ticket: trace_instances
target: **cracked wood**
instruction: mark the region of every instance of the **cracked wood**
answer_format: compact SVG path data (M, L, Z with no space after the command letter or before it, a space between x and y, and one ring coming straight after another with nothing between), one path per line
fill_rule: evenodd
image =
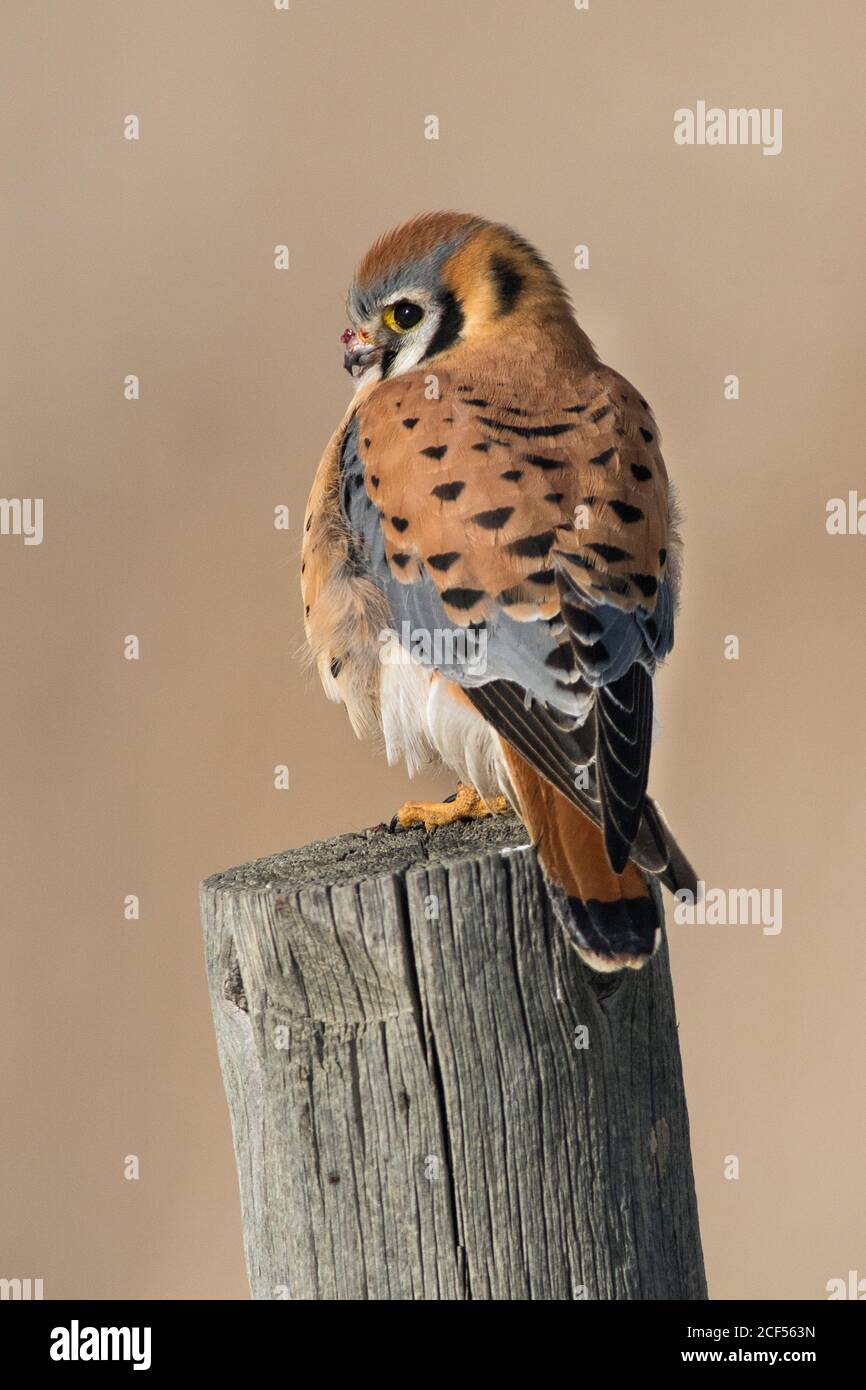
M394 836L382 828L313 845L214 876L202 886L202 909L210 990L238 1165L247 1264L253 1297L313 1300L445 1300L703 1299L706 1295L667 947L641 972L601 978L582 966L551 915L535 859L519 821L504 818Z

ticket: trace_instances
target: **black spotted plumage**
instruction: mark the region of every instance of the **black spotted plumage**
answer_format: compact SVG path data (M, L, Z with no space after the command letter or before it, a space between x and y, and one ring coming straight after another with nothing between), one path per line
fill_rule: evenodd
M491 765L483 773L518 805L573 940L595 969L639 965L652 953L658 936L655 910L637 864L682 887L695 880L646 793L652 718L652 676L671 645L680 562L667 479L652 411L630 384L602 363L576 322L556 274L526 242L510 230L462 214L429 214L379 239L363 259L348 299L352 328L343 340L366 343L359 395L326 452L311 496L303 578L307 635L329 694L345 701L356 729L380 724L387 739L434 706L438 712L424 738L466 780L456 746L466 729L481 740ZM433 638L429 678L394 685L379 657L383 624L401 640L420 632ZM484 662L470 666L457 654L435 655L435 634L448 629L470 629L485 638ZM423 338L381 333L377 316L385 304L410 336L424 317ZM465 695L490 727L485 734L467 716ZM371 379L367 364L379 360L380 380Z
M443 484L439 484L431 490L431 495L442 501L453 501L457 499L465 486L465 482L461 481L456 481Z
M652 856L643 820L652 720L652 671L672 642L673 600L662 574L665 528L659 521L652 471L639 452L651 446L636 431L623 429L615 402L628 393L604 393L545 412L501 398L494 387L459 394L443 373L438 379L440 398L433 406L422 400L422 378L400 382L406 412L387 434L384 425L366 431L376 442L364 457L374 463L382 516L373 515L376 534L350 497L347 519L364 531L366 552L400 615L416 628L485 622L491 663L487 681L467 680L467 693L489 713L508 691L508 712L497 714L506 738L572 801L586 810L586 796L575 797L570 768L553 777L553 764L574 754L566 732L551 736L557 719L573 720L582 745L591 742L591 815L603 830L610 863L617 870L634 842L644 836L643 856ZM495 467L495 450L518 442L520 468ZM436 420L454 419L450 445L436 442ZM434 443L409 445L423 423ZM587 514L578 530L572 513L578 505ZM514 691L521 691L522 713L515 711ZM405 472L398 473L401 446L405 451ZM388 511L391 496L404 510ZM496 582L511 566L510 582ZM412 536L414 549L396 540ZM547 524L531 526L542 514ZM545 617L543 630L532 618ZM403 420L419 422L406 430Z

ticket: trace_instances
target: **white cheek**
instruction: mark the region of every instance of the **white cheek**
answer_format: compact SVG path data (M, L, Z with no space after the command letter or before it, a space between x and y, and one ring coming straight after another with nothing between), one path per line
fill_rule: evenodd
M414 368L420 362L427 350L436 332L440 317L437 313L428 315L424 322L401 346L389 372L389 378L401 375Z
M374 381L381 380L381 368L379 364L373 364L357 376L353 377L355 394L363 387Z

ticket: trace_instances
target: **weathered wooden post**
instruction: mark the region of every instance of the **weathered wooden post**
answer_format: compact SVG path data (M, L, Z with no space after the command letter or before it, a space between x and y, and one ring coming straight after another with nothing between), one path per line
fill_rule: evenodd
M253 1297L306 1299L704 1299L706 1294L667 946L644 970L602 978L582 966L553 917L525 831L515 818L501 817L427 832L350 834L215 875L202 886L202 906L209 984L237 1157L247 1262Z

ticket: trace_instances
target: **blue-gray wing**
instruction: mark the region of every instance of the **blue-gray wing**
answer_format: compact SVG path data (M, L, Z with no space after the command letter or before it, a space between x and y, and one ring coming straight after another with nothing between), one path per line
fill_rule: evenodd
M494 728L548 780L603 827L611 865L620 872L641 834L652 731L652 673L673 644L674 590L665 562L667 483L661 462L620 410L593 407L600 417L592 429L580 419L592 403L552 421L493 402L489 390L480 405L441 373L435 411L412 397L421 387L410 378L384 384L385 398L351 421L341 447L341 509L351 535L352 561L380 586L387 599L394 630L413 655L463 687ZM643 834L643 856L653 859L652 835ZM657 479L650 494L644 472ZM625 472L632 482L625 502Z

